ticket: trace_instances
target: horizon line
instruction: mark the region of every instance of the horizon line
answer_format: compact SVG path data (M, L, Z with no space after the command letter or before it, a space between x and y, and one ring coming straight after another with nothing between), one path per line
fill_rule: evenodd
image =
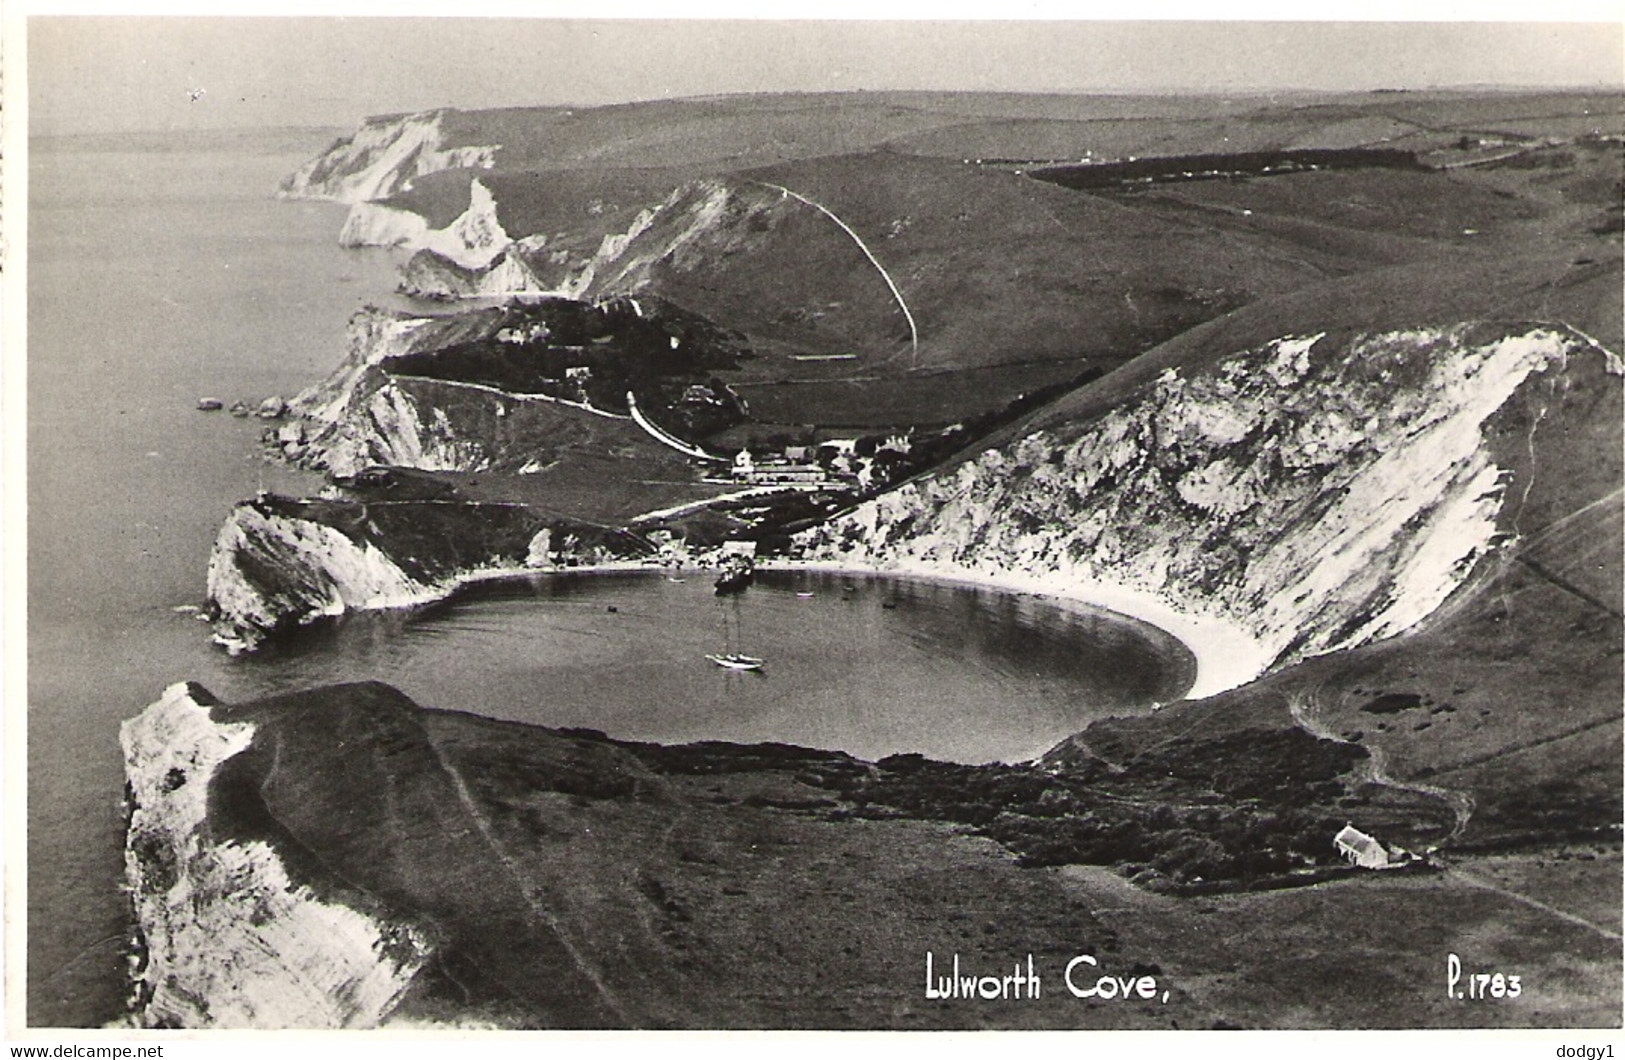
M592 110L652 104L789 96L933 95L937 96L1118 98L1151 99L1186 98L1338 97L1440 93L1478 93L1504 95L1625 94L1625 79L1618 83L1600 82L1543 85L1487 82L1467 82L1414 87L1330 88L1285 87L1279 88L1176 86L1153 88L1009 89L913 88L794 89L708 93L678 96L657 96L593 102L517 103L470 107L449 103L414 109L376 111L359 115L354 123L448 110L469 113L514 110ZM113 134L197 134L254 131L268 132L349 129L351 125L324 123L306 124L280 122L269 124L228 124L188 127L116 126L37 134L30 127L28 140L41 140Z

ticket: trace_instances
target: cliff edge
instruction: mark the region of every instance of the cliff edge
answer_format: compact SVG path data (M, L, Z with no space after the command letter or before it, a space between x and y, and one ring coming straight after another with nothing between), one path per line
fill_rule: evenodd
M1194 696L1210 695L1302 658L1382 640L1415 627L1469 581L1482 560L1516 539L1517 513L1548 440L1590 434L1603 425L1566 420L1601 414L1560 400L1584 377L1586 388L1619 389L1617 360L1585 337L1559 325L1461 324L1453 327L1284 337L1198 367L1170 367L1093 417L1032 430L903 486L797 538L793 552L803 559L897 571L980 578L1091 600L1154 621L1187 640L1202 663ZM1526 431L1509 438L1505 425L1535 408Z
M283 180L278 194L286 198L327 199L348 204L388 197L409 187L414 177L455 168L492 168L501 146L496 144L457 145L445 143L447 118L455 112L445 108L406 115L373 117L363 121L356 133L333 142L326 150Z
M291 878L280 836L248 837L231 832L219 811L217 783L222 770L255 741L256 725L217 718L218 701L197 685L172 685L156 703L121 727L130 808L125 863L139 931L139 949L132 971L134 1017L141 1026L202 1028L298 1027L373 1027L389 1013L432 951L429 935L417 925L390 918L358 893L338 900L318 896L306 883Z

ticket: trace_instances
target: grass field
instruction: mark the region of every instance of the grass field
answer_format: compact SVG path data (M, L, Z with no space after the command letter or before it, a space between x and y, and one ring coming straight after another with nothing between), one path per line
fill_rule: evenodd
M998 846L952 826L906 817L878 819L842 813L840 798L873 769L844 755L773 745L640 745L420 709L385 686L360 684L216 709L222 720L255 722L255 744L217 780L215 827L226 837L278 837L299 880L336 899L359 887L400 915L434 924L439 954L400 1007L402 1017L474 1019L498 1026L1060 1028L1605 1026L1618 1016L1618 844L1525 857L1458 858L1435 874L1376 874L1286 891L1176 899L1143 891L1101 868L1022 869ZM1039 998L991 1004L924 996L926 953L940 975L957 955L965 973L1002 975L1031 955L1042 984ZM1100 962L1094 975L1153 976L1168 996L1127 1002L1077 999L1065 988L1064 967L1081 953ZM1446 957L1454 952L1468 969L1518 974L1524 987L1516 1001L1460 1001L1445 996Z
M1073 893L1120 932L1125 947L1156 954L1168 980L1177 984L1216 1021L1241 1028L1618 1027L1621 990L1617 908L1610 928L1600 932L1475 882L1497 876L1587 913L1620 890L1618 845L1591 862L1545 864L1520 862L1516 870L1505 860L1462 859L1435 877L1386 877L1380 874L1296 890L1185 901L1148 902L1097 870L1061 869ZM1518 999L1456 999L1447 996L1447 958L1455 952L1467 970L1519 975L1524 989Z
M1208 321L1227 329L1249 321L1276 334L1307 307L1352 322L1414 319L1466 311L1573 316L1570 270L1605 269L1620 256L1606 230L1622 188L1619 145L1595 138L1617 126L1623 108L1608 94L1405 93L1218 101L1171 97L1086 97L911 93L723 97L595 108L542 108L448 114L447 142L504 143L496 169L482 173L509 236L545 235L544 252L583 260L636 215L701 176L722 182L730 198L723 216L701 218L692 192L628 249L635 266L599 270L593 295L640 287L746 334L766 355L725 380L756 396L764 418L776 423L851 424L951 422L997 408L1033 382L1076 377L1070 366L1113 369L1166 342L1195 342ZM1007 166L966 165L973 158L1099 159L1295 149L1398 148L1448 162L1498 135L1529 146L1523 154L1488 165L1444 172L1373 167L1085 193L1042 184ZM429 174L393 201L443 225L466 206L469 171ZM855 355L850 384L789 385L832 375L787 356ZM1618 299L1588 295L1586 317L1617 333ZM1550 135L1584 138L1549 148L1511 126L1547 123ZM1514 274L1547 287L1539 301L1499 280ZM1008 367L1021 381L990 383L991 370ZM818 206L787 199L774 188L784 187ZM1054 375L1026 366L1041 362L1058 365Z

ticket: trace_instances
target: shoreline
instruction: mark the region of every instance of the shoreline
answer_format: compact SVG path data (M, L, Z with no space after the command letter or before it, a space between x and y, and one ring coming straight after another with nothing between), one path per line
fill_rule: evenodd
M1193 679L1179 699L1200 700L1250 682L1269 669L1257 642L1234 624L1184 612L1153 594L1101 581L1074 586L1043 575L992 574L955 567L903 564L886 567L827 561L760 557L756 567L762 571L805 571L830 574L915 580L1031 597L1140 624L1175 643L1189 655ZM703 573L717 569L691 557L677 566L644 560L611 561L572 566L479 568L426 587L406 598L393 597L343 611L310 615L300 626L353 611L381 611L425 607L453 599L460 591L484 584L522 580L540 576L646 573ZM252 645L216 634L214 640L232 654L255 650L264 639Z
M781 560L766 557L758 562L759 569L805 570L844 574L907 578L1025 595L1082 607L1150 626L1183 646L1192 656L1196 673L1184 700L1204 699L1248 683L1265 673L1269 665L1257 641L1232 623L1188 613L1147 592L1108 582L1092 582L1081 585L1057 581L1053 575L994 574L957 567L907 563L884 567L818 560Z
M369 603L313 612L300 619L295 625L304 628L324 618L340 618L349 613L416 609L451 600L461 589L480 584L567 573L655 572L666 567L637 560L566 567L485 567L455 575L444 581L421 586L421 590L399 595L385 595ZM256 651L274 636L266 630L252 641L225 635L216 630L210 639L233 657Z

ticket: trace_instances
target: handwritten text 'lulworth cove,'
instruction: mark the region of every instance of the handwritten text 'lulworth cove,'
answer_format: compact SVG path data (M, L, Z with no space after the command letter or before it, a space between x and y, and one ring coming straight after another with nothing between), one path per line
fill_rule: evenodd
M925 997L930 1000L976 999L997 1000L1036 1000L1042 996L1042 982L1031 954L1027 955L1024 969L1021 961L1012 962L1012 972L1001 975L975 975L962 972L959 955L953 954L950 974L940 974L933 953L928 950L925 960ZM1098 961L1091 955L1077 955L1067 962L1062 976L1066 990L1076 998L1119 1001L1152 1000L1160 995L1155 975L1131 973L1127 976L1098 973ZM1161 1003L1168 1003L1169 990L1160 990Z

